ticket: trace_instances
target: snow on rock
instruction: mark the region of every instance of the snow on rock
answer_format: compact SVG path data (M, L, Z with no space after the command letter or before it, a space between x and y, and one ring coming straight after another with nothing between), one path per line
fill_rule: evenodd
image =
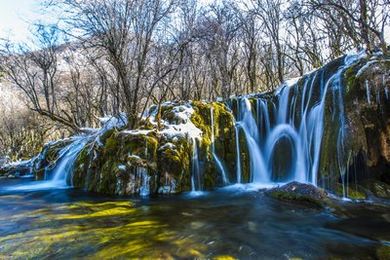
M168 142L166 143L158 149L161 150L172 149L172 150L176 148L176 146L172 143Z
M128 157L129 159L140 160L142 159L137 155L129 154Z
M122 112L117 116L110 116L99 118L100 121L102 125L102 127L101 129L106 131L115 128L119 128L124 127L127 125L128 121L127 115L123 112Z
M285 85L290 87L296 85L298 82L302 77L297 77L289 79L284 82Z
M120 164L119 166L118 164L118 169L122 171L125 171L126 169L126 165Z
M135 135L147 135L155 130L147 130L139 129L136 129L132 130L124 130L120 132L124 134Z
M162 107L172 107L170 113L172 113L172 118L169 120L160 118L160 124L163 128L157 132L162 135L168 139L172 139L176 137L198 138L202 135L202 131L194 125L190 119L195 110L192 107L189 103L178 105L172 102L166 102L162 104ZM145 119L149 120L152 125L157 126L156 118L157 112L157 107L154 106L149 109L150 113ZM137 131L142 131L141 129Z
M390 60L387 59L383 60L379 60L374 57L369 61L364 65L364 66L360 68L358 72L356 73L356 77L360 77L366 70L374 64L383 62L387 62L390 61Z

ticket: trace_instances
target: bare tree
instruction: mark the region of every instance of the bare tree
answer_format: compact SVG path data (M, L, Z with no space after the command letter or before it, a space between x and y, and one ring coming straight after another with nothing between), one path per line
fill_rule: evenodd
M68 15L66 20L68 25L82 32L81 36L76 37L91 48L96 48L102 50L106 56L107 60L113 67L117 75L120 91L124 96L122 107L127 113L129 117L129 127L134 127L137 123L140 102L143 85L149 60L149 56L155 33L158 29L163 20L167 18L174 8L174 2L158 0L146 1L124 0L105 0L92 2L88 1L66 0L58 2L65 10L69 10Z
M1 69L5 74L7 79L23 91L28 98L29 102L29 107L40 114L62 124L72 130L78 130L79 127L69 114L62 109L58 102L58 97L61 91L58 87L57 80L58 68L57 64L58 52L58 32L55 27L46 27L42 25L38 25L35 35L35 46L31 47L25 44L15 45L8 41L3 42L1 50L2 57L1 60Z

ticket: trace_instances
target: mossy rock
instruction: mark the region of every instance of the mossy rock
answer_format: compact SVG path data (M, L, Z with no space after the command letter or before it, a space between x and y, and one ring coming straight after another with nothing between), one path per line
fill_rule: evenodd
M388 245L384 245L380 246L380 247L376 249L376 255L379 260L383 260L390 259L390 246Z
M334 191L337 196L342 197L346 196L347 198L355 200L362 200L367 199L367 195L364 190L360 185L349 185L343 189L343 186L340 184L339 183L336 187L336 188Z
M352 188L356 183L360 184L361 180L371 178L386 179L386 174L390 169L390 149L388 145L390 138L389 123L390 104L386 98L385 87L390 88L390 63L387 57L369 57L360 60L345 70L341 78L343 87L343 106L345 117L343 130L345 134L341 145L344 153L339 154L338 147L339 130L341 125L337 115L341 113L338 107L334 105L334 97L328 94L325 106L324 132L323 136L319 169L319 178L318 183L322 186L341 195L339 184L340 180L339 171L346 171L350 177L347 181L350 188L349 197L356 199L362 199L366 197L361 189L356 190ZM367 100L366 83L371 87L371 105ZM345 168L340 170L340 165Z
M42 180L46 177L50 177L45 175L50 174L50 170L54 168L57 161L59 159L60 151L72 142L72 139L68 138L70 139L57 140L59 141L49 143L44 146L38 157L34 160L32 169L32 173L35 175L36 180Z
M325 207L325 201L327 198L327 193L323 190L312 185L295 182L292 182L285 185L266 191L266 195L279 200L292 202L306 205L311 205L317 207Z
M368 190L376 196L376 197L388 199L390 198L390 185L386 183L373 179L368 179L370 180L366 180L362 183L362 187L366 188Z

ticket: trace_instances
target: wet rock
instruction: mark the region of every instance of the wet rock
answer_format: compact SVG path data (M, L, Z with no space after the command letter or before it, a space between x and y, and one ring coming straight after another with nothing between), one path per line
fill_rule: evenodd
M362 183L362 186L367 189L375 196L379 198L384 198L389 199L390 197L390 185L380 181L372 179L368 180L367 180Z
M7 178L19 178L33 174L32 173L32 162L30 161L21 161L23 162L9 164L3 165L0 169L0 176Z
M334 113L341 113L333 103L331 96L327 99L324 123L324 133L322 144L318 184L339 195L344 196L340 190L341 179L339 173L344 174L344 185L351 188L348 192L348 197L354 199L363 199L367 197L359 187L368 179L375 179L390 183L390 127L390 104L388 91L390 87L390 63L388 57L375 55L366 57L348 68L343 74L343 86L345 90L343 97L344 101L343 106L344 120L335 120ZM370 190L376 186L366 185L365 189ZM345 136L341 143L339 137L341 132ZM339 123L344 121L344 125Z
M279 200L290 201L301 203L308 204L320 207L324 207L324 201L327 197L327 192L322 189L316 187L312 185L296 182L292 182L285 185L271 189L271 190L266 191L266 194L271 197Z

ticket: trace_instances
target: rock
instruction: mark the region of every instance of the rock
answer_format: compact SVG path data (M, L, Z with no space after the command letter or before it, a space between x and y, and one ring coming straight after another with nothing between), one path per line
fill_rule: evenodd
M390 136L390 105L388 93L390 86L390 62L386 56L367 56L348 68L343 75L343 84L345 91L343 95L343 111L339 111L331 96L327 98L324 122L324 133L322 143L318 182L320 186L339 194L340 178L340 170L346 173L345 185L351 187L348 197L363 198L367 197L356 185L362 184L367 179L375 179L390 183ZM339 128L343 127L344 138L342 145L344 151L340 151ZM344 112L344 121L339 120L333 115ZM365 188L371 189L371 186Z
M354 200L362 200L367 199L367 195L363 188L359 185L355 184L356 185L350 184L348 185L343 188L342 184L336 184L335 188L331 191L335 193L335 195L336 195L340 197L345 197Z
M362 184L362 186L370 191L375 196L379 198L384 198L389 199L390 197L390 185L380 181L372 179L371 179L364 181Z
M316 187L310 184L306 184L297 182L292 182L282 186L274 188L270 190L266 191L266 194L271 197L279 200L290 201L312 205L322 207L324 206L324 201L327 197L327 193L322 189Z
M220 175L217 170L210 154L211 136L211 108L214 112L214 121L215 149L225 162L232 173L235 166L236 155L229 149L235 145L234 132L234 118L227 106L222 103L210 103L195 101L186 103L166 103L161 106L161 123L160 130L152 116L148 119L144 119L143 124L137 130L109 130L99 140L99 145L88 145L80 152L74 166L73 179L73 186L95 192L110 194L125 195L141 194L143 190L148 190L151 195L158 193L176 193L191 190L191 161L193 146L190 128L182 126L190 122L200 133L198 144L199 162L202 166L203 175L201 186L206 189L211 189L221 185ZM156 107L151 107L151 114L157 113Z
M32 173L32 161L28 160L29 161L22 161L20 162L7 164L0 167L0 176L3 176L9 178L18 178L29 175Z
M150 108L148 114L141 120L136 129L109 128L96 139L90 141L77 156L71 176L73 186L95 192L110 194L126 195L139 194L144 190L154 193L177 193L191 190L192 180L193 155L196 150L197 165L201 169L197 181L198 188L208 190L225 185L221 172L226 170L226 181L232 184L240 178L241 183L253 182L254 174L251 170L251 155L248 148L248 141L242 127L235 127L240 114L240 105L243 100L249 104L251 113L258 120L265 120L265 116L259 112L267 110L268 128L272 129L276 120L280 92L276 90L268 93L250 95L244 99L232 98L223 102L186 101L178 102L165 102L159 106L155 105ZM338 84L328 85L324 104L323 133L320 145L316 181L317 185L339 196L347 196L353 199L366 199L364 187L380 197L388 197L388 186L381 184L368 184L362 188L362 182L367 179L376 179L390 184L390 104L388 94L390 86L390 61L385 57L371 57L361 58L344 70L340 70L344 64L345 57L338 58L315 72L304 76L294 84L288 92L291 97L291 107L289 113L297 127L302 118L303 105L313 108L322 97L324 84L337 73ZM275 182L283 182L290 177L286 175L294 163L294 157L286 156L297 154L296 143L290 135L278 139L272 150L272 163L273 175L269 178ZM309 184L291 183L267 192L271 196L278 199L305 202L322 205L327 193ZM47 144L33 164L33 170L37 180L45 177L56 164L62 148L69 144L69 139ZM257 123L259 133L263 136L269 131L266 124ZM221 161L223 166L217 166L214 159L216 154ZM370 87L371 101L367 101L367 83ZM240 162L240 175L237 174L237 158ZM309 93L304 93L309 83L312 86ZM310 155L317 148L313 147L307 151ZM308 120L319 111L313 110ZM259 101L267 101L261 107ZM343 180L347 189L340 185ZM318 160L310 157L313 162Z

